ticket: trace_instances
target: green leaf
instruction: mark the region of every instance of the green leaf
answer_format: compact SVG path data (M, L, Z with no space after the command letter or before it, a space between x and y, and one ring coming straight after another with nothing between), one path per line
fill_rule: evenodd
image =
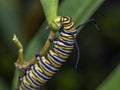
M75 1L71 0L63 0L59 7L58 12L59 10L59 15L62 16L68 16L72 17L75 22L76 26L77 25L84 22L92 16L92 15L103 2L103 0L73 0ZM49 30L45 30L45 29L47 25L46 21L41 27L39 31L36 35L31 41L27 49L26 48L25 59L26 61L30 59L36 55L42 48L44 44L47 39L49 32ZM56 15L54 10L56 10L55 8L52 12L52 8L50 13L49 13L45 11L46 12L47 20L49 23L55 18L57 14ZM49 6L44 6L44 10L45 10L51 7L51 5L47 5ZM42 1L48 1L49 4L50 2L50 0L39 0ZM16 84L16 80L15 82L13 81L14 83L12 84L15 86L14 84ZM14 86L13 88L15 88ZM53 12L55 13L52 13ZM52 15L53 14L55 15Z
M99 86L97 90L120 90L120 66L119 64L117 68L116 66L116 68L104 82Z
M46 17L48 24L50 24L57 16L58 2L58 0L40 0L41 3Z
M93 14L99 7L104 1L105 0L78 0L72 1L74 0L69 0L69 4L67 0L64 0L62 3L60 9L59 7L59 12L60 16L68 16L72 17L75 23L75 25L78 25L83 23L90 18Z
M17 89L18 83L18 79L19 75L18 77L19 73L17 69L16 69L14 74L15 74L13 78L13 80L11 90L13 90Z

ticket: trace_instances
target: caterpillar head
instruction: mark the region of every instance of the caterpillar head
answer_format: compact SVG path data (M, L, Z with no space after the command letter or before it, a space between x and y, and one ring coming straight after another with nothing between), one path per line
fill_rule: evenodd
M63 16L62 18L61 16L61 24L64 28L64 26L68 26L71 22L71 18L67 16Z
M73 19L67 16L63 16L65 17L61 17L61 24L64 31L65 32L72 32L70 33L76 32L76 30L74 26L74 22L71 20ZM74 36L74 35L73 34L73 36Z
M72 19L70 17L66 16L62 17L61 16L61 21L60 21L62 26L65 27L66 27L70 26L72 22L71 23Z

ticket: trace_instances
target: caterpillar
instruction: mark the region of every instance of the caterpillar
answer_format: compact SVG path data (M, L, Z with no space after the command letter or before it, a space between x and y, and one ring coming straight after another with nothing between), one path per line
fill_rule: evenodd
M70 54L74 48L75 44L75 40L77 33L76 26L75 28L74 23L70 17L66 16L62 17L60 17L60 26L58 39L57 37L56 39L52 41L53 43L53 45L52 49L49 50L45 56L36 55L37 63L36 63L32 65L27 69L26 70L25 74L22 76L20 76L20 83L18 87L18 90L37 90L43 86L43 84L47 82L56 72L66 61Z

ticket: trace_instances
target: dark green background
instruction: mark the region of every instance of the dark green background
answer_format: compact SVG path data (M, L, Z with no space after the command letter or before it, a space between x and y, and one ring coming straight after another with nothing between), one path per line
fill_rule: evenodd
M72 54L71 53L70 59L61 69L46 85L48 89L47 90L53 89L54 90L95 90L112 71L120 62L120 9L120 1L118 0L106 0L102 5L94 14L91 18L95 18L97 20L98 28L99 26L99 31L96 30L93 23L91 23L87 25L82 29L78 35L77 40L79 44L80 50L80 59L79 64L77 70L75 69L75 65L77 54L76 50L75 48ZM6 88L12 87L11 86L11 84L15 68L14 65L15 60L16 62L17 56L17 49L13 42L12 41L12 33L15 32L18 36L22 42L25 48L25 49L32 38L37 32L38 30L45 18L43 13L42 8L39 3L39 0L19 0L14 3L16 8L10 9L9 7L9 2L7 2L8 6L0 6L0 58L0 87L4 85L4 89L0 89L1 90L10 90ZM16 20L17 18L19 22L16 22L14 26L10 23L14 22L14 20L8 20L11 15L12 17L12 14ZM12 30L8 27L14 27L14 30ZM15 14L16 12L18 16L14 16ZM4 13L1 13L4 9ZM5 23L6 19L8 23ZM61 0L62 3L63 0Z

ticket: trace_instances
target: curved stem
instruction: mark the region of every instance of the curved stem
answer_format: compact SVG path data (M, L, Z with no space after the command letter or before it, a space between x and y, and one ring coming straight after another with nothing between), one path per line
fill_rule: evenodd
M42 56L45 55L45 54L50 46L51 44L50 40L53 40L55 36L55 32L52 30L51 30L47 40L44 46L40 52L39 54Z
M20 70L25 69L31 65L32 64L36 62L36 58L34 57L26 62L24 64L23 55L23 46L22 45L16 36L15 34L13 37L13 40L18 47L19 48L18 59L16 63L15 64L16 67ZM55 36L55 32L52 30L51 30L47 40L44 46L40 52L38 53L42 56L45 55L45 54L48 50L51 44L50 40L53 40Z
M21 43L18 39L16 35L14 33L13 40L15 44L16 44L19 49L18 54L18 59L16 63L19 63L17 64L22 65L24 63L23 60L23 47Z
M50 40L53 40L55 36L55 32L52 30L51 30L47 40L44 46L40 52L38 53L42 56L45 55L45 54L48 50L51 44ZM25 69L26 68L30 66L31 64L35 63L36 59L35 57L33 58L24 64Z

